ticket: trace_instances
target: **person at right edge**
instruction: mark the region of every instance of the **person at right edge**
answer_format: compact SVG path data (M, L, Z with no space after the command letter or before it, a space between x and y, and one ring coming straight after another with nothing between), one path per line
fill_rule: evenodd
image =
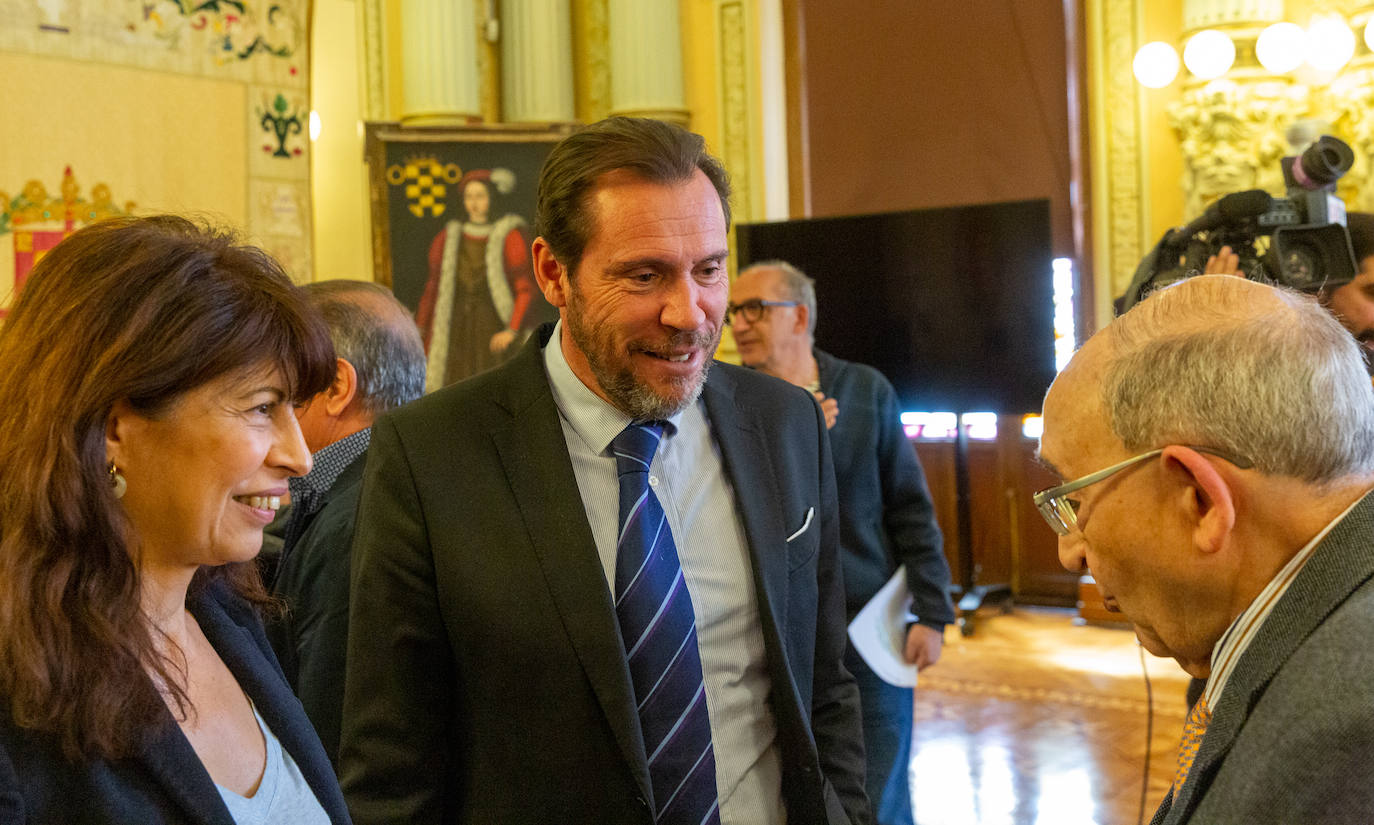
M887 581L899 564L904 566L912 603L903 656L920 670L935 663L941 654L944 626L956 619L950 593L951 577L926 480L912 445L903 433L895 390L882 374L868 366L841 360L813 346L817 311L813 280L785 261L765 261L747 267L732 284L729 317L743 365L812 390L827 415L839 495L841 558L846 590L846 615L851 620ZM913 815L909 777L913 718L913 690L888 684L875 674L850 644L844 662L859 683L867 763L866 788L881 825L913 825Z
M835 482L824 418L806 391L713 359L722 332L728 293L729 179L700 136L658 120L619 117L588 126L557 143L545 162L539 185L533 274L561 321L538 331L509 362L383 416L374 424L356 523L341 748L341 779L354 821L366 825L585 823L599 825L838 825L869 822L857 686L843 665L845 635Z

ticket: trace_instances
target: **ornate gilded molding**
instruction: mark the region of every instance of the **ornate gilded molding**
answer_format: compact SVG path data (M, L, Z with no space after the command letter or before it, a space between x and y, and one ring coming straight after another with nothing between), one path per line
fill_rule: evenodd
M719 5L719 41L721 45L721 97L722 159L730 173L734 191L734 207L739 218L753 218L754 213L752 159L749 123L749 82L745 9L741 0L730 0Z
M1105 180L1099 180L1098 189L1106 194L1093 197L1099 203L1094 208L1107 217L1106 255L1105 266L1096 267L1097 293L1108 301L1126 289L1143 253L1142 238L1145 234L1147 214L1142 176L1143 155L1140 102L1131 67L1136 44L1135 30L1139 6L1138 0L1105 0L1098 5L1101 27L1099 48L1102 56L1097 99L1094 108L1100 111L1098 127L1103 138L1095 143L1105 155Z
M1335 99L1333 108L1337 115L1336 127L1354 149L1355 165L1340 181L1339 191L1350 209L1358 211L1374 211L1374 151L1374 68L1366 67L1343 77L1339 86L1332 85Z
M1167 114L1181 147L1185 168L1181 184L1185 199L1185 215L1199 215L1207 205L1224 194L1258 187L1277 194L1285 189L1278 160L1289 151L1283 130L1301 116L1308 106L1306 87L1265 80L1256 82L1215 81L1204 86L1187 89L1179 100L1169 106Z
M363 75L364 85L363 116L365 120L380 121L389 119L391 114L387 91L386 33L384 11L384 0L359 0L363 43Z

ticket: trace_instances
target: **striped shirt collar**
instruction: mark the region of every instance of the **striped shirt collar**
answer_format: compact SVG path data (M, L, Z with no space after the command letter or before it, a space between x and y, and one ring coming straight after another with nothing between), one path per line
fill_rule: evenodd
M1278 602L1287 591L1321 542L1330 532L1365 496L1360 496L1310 540L1276 575L1252 602L1233 622L1214 647L1211 663L1211 671L1202 698L1209 708L1216 708L1220 696L1237 664Z
M596 394L573 372L562 351L561 338L564 328L560 319L544 349L544 361L554 399L560 413L594 453L608 455L611 441L633 421L630 417ZM679 412L665 420L665 438L675 432L683 414Z

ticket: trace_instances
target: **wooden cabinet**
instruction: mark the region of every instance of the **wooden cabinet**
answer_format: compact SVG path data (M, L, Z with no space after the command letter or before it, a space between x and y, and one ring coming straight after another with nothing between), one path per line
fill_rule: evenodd
M968 442L971 551L976 573L975 584L1008 584L1016 602L1074 607L1078 598L1078 575L1064 570L1058 562L1057 537L1039 515L1030 498L1035 491L1057 484L1057 479L1035 461L1036 440L1023 437L1020 416L999 416L997 440ZM937 517L944 535L945 550L956 585L960 584L960 542L957 517L956 446L954 441L922 441L913 442L932 491Z

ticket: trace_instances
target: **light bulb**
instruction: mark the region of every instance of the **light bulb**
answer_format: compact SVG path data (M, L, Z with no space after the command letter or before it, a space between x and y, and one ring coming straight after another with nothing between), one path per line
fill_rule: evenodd
M1302 64L1305 56L1306 32L1297 24L1289 22L1280 22L1265 28L1260 34L1256 44L1256 55L1258 60L1267 71L1274 74L1281 74L1292 71Z
M1174 48L1166 42L1155 41L1142 46L1137 52L1133 61L1133 72L1138 82L1147 87L1157 89L1168 85L1176 77L1179 66L1179 58Z
M1190 38L1184 49L1183 62L1194 76L1204 80L1210 80L1219 77L1227 71L1235 61L1235 46L1227 35L1215 29L1209 29L1197 33Z
M1307 60L1315 68L1322 71L1333 72L1339 70L1353 56L1355 47L1355 35L1343 18L1335 14L1315 15L1307 30Z

